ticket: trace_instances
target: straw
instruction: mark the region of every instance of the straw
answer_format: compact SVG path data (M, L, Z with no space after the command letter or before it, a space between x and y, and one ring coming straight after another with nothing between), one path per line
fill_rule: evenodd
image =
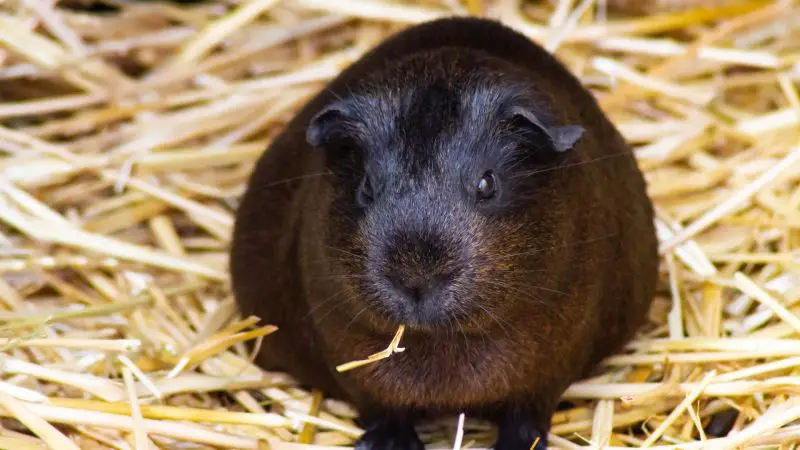
M57 429L32 411L22 402L18 401L4 393L0 392L0 405L8 411L24 425L39 437L52 448L56 449L73 450L80 450L77 446Z
M6 0L0 3L0 411L0 448L199 449L348 450L364 432L353 407L284 374L260 370L256 353L283 331L268 321L238 315L228 272L228 256L238 203L258 158L303 104L346 67L387 36L413 24L440 17L468 14L499 19L554 52L588 87L631 146L654 202L661 261L658 291L646 323L633 340L596 367L592 377L569 385L548 436L549 447L567 450L642 448L662 450L788 448L800 441L800 262L800 126L800 21L800 3L787 0L284 0L177 2L110 2L116 12L100 14L75 8L81 1ZM465 410L449 416L420 422L420 436L430 449L489 449L494 442L493 426ZM384 350L338 366L340 373L379 363L401 351L402 325ZM736 413L730 429L719 429L719 418ZM595 342L576 342L589 350Z
M379 352L370 355L365 359L353 361L339 365L335 368L339 372L345 372L365 365L374 363L381 360L389 357L393 354L405 351L405 348L399 346L400 339L401 339L405 329L405 325L400 325L395 335L387 348Z

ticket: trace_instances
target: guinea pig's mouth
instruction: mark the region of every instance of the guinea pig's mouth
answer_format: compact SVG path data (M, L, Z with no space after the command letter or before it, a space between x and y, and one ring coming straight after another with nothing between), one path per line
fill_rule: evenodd
M473 320L458 308L452 306L459 300L449 293L431 301L421 302L410 302L390 294L381 295L375 299L374 310L386 323L390 327L395 327L403 325L412 330L427 332L436 332L447 331L465 334L480 333L481 329L476 328Z
M448 320L447 313L439 308L431 305L407 305L399 314L395 314L395 322L401 323L413 329L430 330L445 326Z

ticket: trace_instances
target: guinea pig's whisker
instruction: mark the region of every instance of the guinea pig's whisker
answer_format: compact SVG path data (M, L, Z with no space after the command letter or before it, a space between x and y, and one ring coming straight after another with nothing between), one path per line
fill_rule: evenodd
M370 306L365 306L360 309L358 313L355 314L342 331L342 336L346 335L349 328L353 325L360 315L364 313L369 307Z
M325 172L308 174L288 178L258 186L259 185L255 186L251 189L256 192L268 189L292 182L310 178L333 175L333 173L329 171Z
M544 251L557 249L560 248L566 248L589 244L619 236L617 232L583 240L575 241L565 244L538 248L524 252L507 254L496 257L499 260L516 257L536 254Z
M459 330L459 331L463 338L465 347L466 357L469 358L472 353L470 345L470 341L464 328L464 327L458 317L454 317L452 318Z
M510 338L510 334L506 326L510 327L513 330L510 330L518 333L517 328L512 324L506 320L500 318L496 315L492 313L489 309L482 305L478 304L478 307L494 322L499 326L505 335L505 336ZM484 333L488 334L488 330Z
M444 321L446 330L445 333L446 336L451 336L456 334L457 332L456 328L454 324L454 319L450 316L446 315L444 316L445 320Z
M546 304L546 302L540 298L534 296L508 283L482 280L482 283L498 287L499 288L509 290L522 296L527 299L532 300L540 304ZM535 289L547 292L549 292L565 296L569 294L557 290L534 285L526 285L525 289Z
M467 346L469 346L469 340L467 337L466 332L463 326L460 321L457 317L452 317L448 319L448 322L452 322L458 327L458 331L462 336ZM456 332L455 328L453 329L454 333Z
M323 315L315 319L318 325L322 324L325 320L332 316L332 313L338 309L349 301L353 300L353 297L346 295L346 296L335 301L329 301L328 304L333 306L327 310Z
M349 217L349 214L341 208L334 207L330 207L332 211L337 213L345 220L355 228L357 229L358 227L358 223L353 218Z
M345 290L341 290L328 297L321 302L317 305L310 309L304 318L306 318L310 316L325 306L331 303L339 296L345 292Z
M512 267L504 268L497 271L507 274L528 274L548 272L550 269L546 268L538 269L522 269Z
M509 287L517 287L520 291L525 292L525 288L526 289L533 287L528 284L531 280L515 279L505 280L502 282ZM570 295L568 293L556 289L539 286L533 286L534 289L538 289L550 292L564 296Z
M352 263L352 259L341 258L329 257L325 257L320 259L309 262L310 265L315 266L325 264L337 263L344 264L348 264Z
M486 329L482 327L477 327L477 335L481 338L482 348L486 349L487 343L487 338L491 339L492 337L489 329ZM484 307L478 304L478 307L482 309L493 322L498 323L503 331L505 336L508 336L508 332L500 323L495 315L490 312Z
M346 250L330 246L326 246L328 249L339 252L358 259L363 261L367 261L367 259L365 256L356 254Z
M631 152L622 152L618 153L607 155L583 161L543 168L539 168L525 172L519 173L516 175L509 178L511 179L522 178L555 171L580 167L616 158L629 156Z
M347 302L347 298L343 298L331 303L330 301L329 305L332 304L332 307L330 308L323 314L319 317L315 321L319 326L328 318L332 317L333 312L343 305Z
M330 275L314 277L308 278L311 280L348 280L353 279L360 280L367 279L367 275L355 274L350 274L348 275Z

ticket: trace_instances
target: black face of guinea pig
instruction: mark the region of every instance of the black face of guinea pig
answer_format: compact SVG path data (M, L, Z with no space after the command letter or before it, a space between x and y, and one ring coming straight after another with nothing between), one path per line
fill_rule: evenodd
M474 80L467 76L457 79L434 76L426 83L417 83L414 88L362 89L327 106L312 119L307 130L308 143L325 152L327 164L335 176L336 199L329 209L328 254L353 294L349 297L363 310L366 302L370 314L417 328L433 328L458 323L462 330L473 330L495 320L505 296L520 296L515 286L524 287L523 279L529 279L533 268L523 255L533 244L520 229L534 225L535 218L527 218L531 203L536 201L537 172L564 161L583 136L583 128L576 125L555 125L517 85L501 78ZM491 297L483 298L479 293L493 292Z

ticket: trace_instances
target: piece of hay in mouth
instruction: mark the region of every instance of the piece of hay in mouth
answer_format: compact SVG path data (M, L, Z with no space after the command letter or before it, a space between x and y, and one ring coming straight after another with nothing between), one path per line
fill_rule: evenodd
M379 352L373 354L362 360L357 360L342 364L336 367L336 370L341 373L347 371L388 358L393 354L405 351L405 347L399 347L399 343L405 329L405 325L400 325L394 337L387 348Z

